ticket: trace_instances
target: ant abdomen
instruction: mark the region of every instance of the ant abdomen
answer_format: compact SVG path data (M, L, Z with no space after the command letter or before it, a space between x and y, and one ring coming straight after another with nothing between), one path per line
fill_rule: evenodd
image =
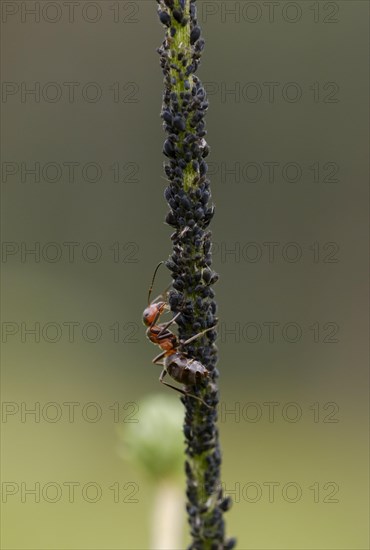
M186 386L193 386L198 384L200 380L207 378L209 373L205 367L199 361L193 360L189 360L189 358L180 353L175 353L166 357L164 363L164 367L172 379Z

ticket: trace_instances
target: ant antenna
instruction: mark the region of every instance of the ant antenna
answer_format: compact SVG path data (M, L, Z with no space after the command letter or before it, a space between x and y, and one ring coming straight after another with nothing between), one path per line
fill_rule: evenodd
M150 305L150 298L153 288L156 275L159 268L164 262L165 261L161 261L156 267L154 272L151 284L149 289L148 298L148 305Z

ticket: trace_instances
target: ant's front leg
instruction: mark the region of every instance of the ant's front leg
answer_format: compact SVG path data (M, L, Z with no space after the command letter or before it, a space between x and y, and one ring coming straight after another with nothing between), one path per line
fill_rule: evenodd
M167 287L163 292L150 302L150 305L152 305L158 302L159 301L167 302L166 298L169 290L172 285L172 282L171 284L167 286ZM166 309L169 309L168 305L167 307L166 305Z
M183 346L184 346L188 344L198 338L202 336L206 333L216 328L216 325L212 326L214 327L210 327L200 332L186 340L179 343Z
M180 314L180 312L178 312L170 321L159 326L162 328L158 334L158 338L160 336L173 324Z

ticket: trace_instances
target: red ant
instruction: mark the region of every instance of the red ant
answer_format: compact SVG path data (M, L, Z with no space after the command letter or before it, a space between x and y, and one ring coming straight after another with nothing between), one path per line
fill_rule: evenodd
M160 262L157 266L154 273L148 295L148 305L143 314L143 322L148 327L146 334L150 341L159 346L164 350L170 350L176 345L177 339L176 335L167 329L176 319L180 313L176 314L169 322L165 323L156 324L159 318L169 307L167 301L163 300L165 292L150 302L150 299L157 271L164 262ZM163 299L158 301L161 297Z
M209 372L200 362L193 359L189 359L184 352L176 351L179 346L185 346L194 340L202 336L207 332L214 329L215 327L208 328L193 336L185 341L180 341L174 333L169 330L169 326L174 323L180 312L175 315L169 322L156 324L159 318L169 307L167 301L163 301L164 293L160 295L151 302L150 299L157 271L164 262L160 262L156 268L154 273L148 295L148 305L143 314L143 322L148 328L146 333L151 342L159 346L163 351L153 359L152 363L162 365L163 369L159 378L160 382L186 396L190 396L201 401L204 405L208 406L202 399L186 391L163 381L167 373L176 381L187 386L195 385L202 379L207 379L209 376Z

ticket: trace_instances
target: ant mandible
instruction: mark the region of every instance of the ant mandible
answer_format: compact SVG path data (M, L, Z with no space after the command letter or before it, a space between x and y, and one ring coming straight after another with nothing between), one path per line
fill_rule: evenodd
M160 262L157 266L154 273L148 295L148 305L144 311L143 316L143 322L148 327L146 334L150 341L159 346L163 351L153 359L152 363L164 366L159 379L160 382L186 396L190 396L201 401L204 405L209 406L200 398L192 394L185 389L181 389L164 381L164 378L167 373L177 382L186 386L196 385L201 380L209 379L209 371L197 360L188 358L184 352L177 351L179 346L185 346L194 340L202 336L209 331L216 327L211 327L204 330L184 341L180 341L174 333L169 330L170 325L173 324L180 314L180 312L175 315L169 322L156 324L158 320L165 311L170 309L168 303L163 299L166 291L150 302L150 299L156 275L159 268L164 262Z

